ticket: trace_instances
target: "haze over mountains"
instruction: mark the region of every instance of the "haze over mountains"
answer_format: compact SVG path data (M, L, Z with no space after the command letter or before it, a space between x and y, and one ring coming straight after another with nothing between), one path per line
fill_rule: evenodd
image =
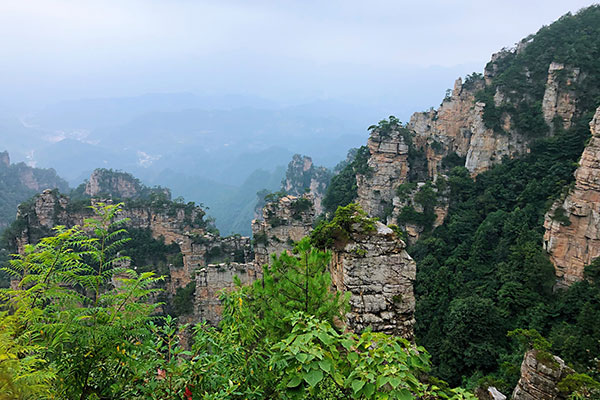
M14 161L23 161L32 166L53 168L74 187L86 179L95 168L112 168L130 172L150 185L159 185L171 187L175 195L209 206L209 214L217 218L217 226L226 233L237 232L249 234L248 222L252 215L256 192L262 189L279 190L287 164L295 153L310 154L315 163L331 168L346 157L348 149L361 146L369 135L366 129L371 123L387 116L378 102L351 103L333 99L313 99L307 102L283 102L250 95L201 96L190 93L153 93L139 96L72 100L53 103L34 111L6 114L0 120L3 143ZM422 105L435 105L448 82L461 72L463 68L449 68L428 83L419 95L387 111L408 117L415 106L413 101Z

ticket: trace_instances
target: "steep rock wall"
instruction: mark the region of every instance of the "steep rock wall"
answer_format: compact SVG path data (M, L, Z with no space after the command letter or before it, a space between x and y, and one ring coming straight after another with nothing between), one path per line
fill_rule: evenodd
M377 221L375 232L365 232L360 226L355 226L350 234L350 240L336 247L333 252L331 268L333 286L338 290L351 293L350 302L350 310L347 316L347 323L352 330L361 331L370 326L373 330L401 336L409 340L413 338L415 299L413 291L413 283L416 277L416 264L405 250L405 245L391 229Z
M475 93L484 88L485 80L476 79L465 85L459 77L455 83L451 95L445 99L437 110L416 113L411 116L408 126L415 133L415 144L426 152L429 176L432 178L442 171L442 159L453 152L460 157L465 157L465 167L475 175L488 169L493 165L499 163L504 156L514 157L527 151L527 145L525 139L512 129L510 118L507 114L503 116L503 127L508 133L500 134L486 127L483 118L485 103L475 101ZM494 101L499 105L506 100L501 91L497 91Z
M580 73L579 68L569 68L560 63L552 62L549 67L545 93L543 98L542 109L546 123L553 129L555 117L559 117L564 129L568 129L571 125L573 117L576 111L576 96L574 90L572 89L573 85L577 83Z
M230 290L234 288L234 277L238 277L242 285L250 284L260 276L259 268L252 262L247 263L230 263L210 264L201 268L197 271L195 276L196 284L194 304L194 314L198 320L207 322L212 325L216 326L221 319L222 315L223 307L219 297L221 290Z
M563 360L558 357L554 356L547 360L542 358L537 350L530 350L525 355L521 367L521 375L517 385L514 390L511 398L514 400L563 400L567 398L558 391L557 385L563 378L575 371L566 366Z
M293 242L298 241L312 232L312 226L315 216L315 212L311 195L306 195L302 197L288 196L281 197L278 201L269 203L263 208L263 220L252 220L252 229L254 240L254 245L255 261L257 265L261 265L268 264L270 254L279 254L284 251L291 251L293 247Z
M141 191L141 186L138 180L134 178L129 174L110 171L102 169L97 169L92 174L86 184L84 193L91 197L95 197L99 195L108 193L113 194L117 197L122 198L135 198Z
M181 266L169 264L169 274L165 289L170 297L175 296L177 289L185 287L193 281L198 285L194 295L194 314L190 316L179 316L190 322L206 319L215 325L219 319L220 305L218 294L221 289L233 287L234 275L238 275L245 284L255 279L256 271L249 238L236 235L224 238L206 231L201 222L205 212L198 207L191 207L183 205L167 206L148 206L125 207L117 217L130 219L126 228L148 229L154 239L164 239L165 244L177 244L180 250L183 262ZM26 244L35 243L42 236L49 233L51 228L57 225L73 226L82 225L85 218L93 217L91 211L87 208L74 209L70 203L69 198L55 191L47 190L36 197L31 208L20 207L20 218L25 221L25 228L17 240L20 253Z
M356 178L357 188L357 203L371 216L382 217L386 212L386 208L391 208L396 188L406 181L409 172L408 157L409 147L401 131L396 129L386 132L380 129L373 129L367 143L370 154L368 165L370 171L367 175L357 174Z
M559 285L568 285L583 279L584 267L600 256L600 106L590 124L592 136L581 157L578 168L575 173L575 186L563 200L558 200L546 215L544 224L545 230L544 245L554 266Z
M288 165L285 178L282 183L282 188L285 193L295 196L302 196L308 191L312 196L315 212L318 215L323 213L322 201L331 178L331 174L327 168L315 166L310 157L300 155L296 154Z

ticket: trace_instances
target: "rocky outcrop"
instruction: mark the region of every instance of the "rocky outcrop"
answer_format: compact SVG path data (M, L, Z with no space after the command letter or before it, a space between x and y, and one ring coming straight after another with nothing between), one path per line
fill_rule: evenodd
M212 325L216 326L221 319L223 307L219 297L221 291L235 288L234 277L238 277L242 285L250 284L260 276L259 268L253 262L247 263L235 263L230 263L210 264L199 269L196 273L196 284L194 304L194 314L198 320L207 322Z
M577 83L580 73L579 68L569 68L560 63L552 62L549 67L546 87L543 99L542 108L544 119L552 130L554 127L554 119L558 117L564 129L568 129L571 125L573 117L576 111L576 96L572 86Z
M263 220L253 220L252 227L254 245L255 261L257 265L263 265L270 262L269 258L270 254L279 254L284 251L291 251L293 247L293 243L308 235L312 230L312 225L315 218L315 212L312 201L312 197L308 194L301 197L287 195L278 200L267 204L263 209Z
M141 193L142 187L139 181L131 175L127 173L114 171L105 169L96 169L92 174L86 184L84 193L91 197L96 197L100 195L109 195L119 198L135 198Z
M350 302L350 310L347 316L347 323L352 330L361 331L370 326L374 330L396 335L412 340L413 335L415 300L413 289L413 282L416 276L416 264L405 250L405 245L391 229L379 222L375 222L375 231L368 231L358 224L354 225L347 241L340 243L334 248L331 269L333 286L338 290L351 293Z
M584 267L600 256L600 106L590 124L592 136L581 157L578 168L575 173L575 187L568 192L566 197L557 201L546 215L544 224L545 230L544 245L554 266L559 286L566 286L583 279Z
M314 166L311 158L309 157L296 154L288 165L285 178L282 183L282 190L289 195L298 196L302 196L306 193L310 193L312 196L315 212L318 215L323 212L322 201L331 177L331 173L327 168Z
M375 217L382 217L391 210L393 197L398 186L405 182L409 172L408 157L409 147L401 128L395 125L388 129L376 128L372 130L367 143L370 154L368 162L369 172L365 174L357 174L356 178L357 188L357 201L368 215Z
M254 267L254 255L251 249L250 238L237 235L224 237L207 232L203 218L205 214L202 209L191 204L183 204L171 202L160 202L156 203L135 201L132 206L127 202L117 218L129 218L126 228L148 230L154 239L164 240L164 244L177 244L182 257L181 265L168 264L169 271L165 288L167 295L172 298L179 288L184 288L194 281L198 285L193 300L195 307L195 314L191 316L179 316L190 322L206 318L211 323L217 323L220 308L218 294L221 289L233 287L234 281L233 276L238 275L243 283L248 283L255 279L258 270ZM35 243L41 237L50 233L50 229L57 225L73 226L83 225L84 219L94 216L89 208L72 203L69 198L54 190L45 190L30 204L24 204L19 209L19 217L25 227L22 233L16 240L20 253L26 244Z
M557 385L562 379L575 371L565 365L564 361L558 357L536 350L530 350L525 355L521 367L521 375L517 385L514 390L511 398L514 400L562 400L567 398L559 392Z
M461 157L465 157L465 167L475 175L488 169L493 165L499 163L504 156L514 157L527 151L527 144L523 137L512 129L510 118L508 114L503 115L503 128L507 133L496 133L493 129L487 128L483 120L483 115L485 103L476 101L475 94L484 87L486 79L491 79L491 71L484 80L475 76L463 84L462 79L457 79L450 96L443 101L438 110L433 110L413 114L408 125L415 135L415 143L417 147L424 150L426 155L429 177L432 178L442 171L442 161L444 157L453 153ZM502 104L505 100L501 91L497 91L494 101ZM493 69L493 62L489 68Z

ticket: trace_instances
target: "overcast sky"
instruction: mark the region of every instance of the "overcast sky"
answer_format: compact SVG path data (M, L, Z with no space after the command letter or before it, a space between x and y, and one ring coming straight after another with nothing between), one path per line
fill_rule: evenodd
M594 2L581 0L428 1L332 0L263 1L135 0L0 0L0 104L46 102L71 98L137 95L152 92L239 93L262 96L282 101L321 98L352 100L418 96L419 81L466 74L474 70L481 71L493 52L509 46L569 11L573 12Z

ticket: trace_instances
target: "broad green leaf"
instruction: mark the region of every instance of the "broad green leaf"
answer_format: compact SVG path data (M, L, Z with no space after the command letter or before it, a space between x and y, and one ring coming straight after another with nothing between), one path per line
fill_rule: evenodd
M365 382L360 380L354 380L351 385L354 393L356 393L362 389L362 388L365 384Z
M328 359L324 359L319 361L319 366L323 371L327 372L331 372L332 366L332 364L330 360Z
M415 398L411 392L409 390L405 389L401 389L398 393L396 398L399 400L411 400L415 399Z
M304 374L304 379L309 385L313 387L320 382L323 378L323 372L318 369L314 369Z
M293 376L287 384L287 387L290 388L296 387L300 384L302 380L300 376Z

